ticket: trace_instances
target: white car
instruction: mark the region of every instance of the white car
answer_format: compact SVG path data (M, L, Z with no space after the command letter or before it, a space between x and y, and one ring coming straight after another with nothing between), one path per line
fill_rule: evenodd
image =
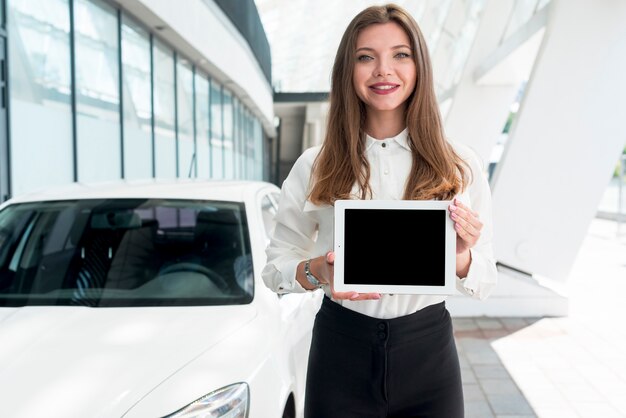
M19 196L0 205L0 411L0 417L14 418L53 417L65 418L116 417L135 418L178 417L273 418L302 416L307 360L313 322L322 297L320 292L279 296L265 287L260 274L266 260L265 251L280 190L270 183L247 181L174 180L170 181L114 182L90 186L77 184L53 190Z

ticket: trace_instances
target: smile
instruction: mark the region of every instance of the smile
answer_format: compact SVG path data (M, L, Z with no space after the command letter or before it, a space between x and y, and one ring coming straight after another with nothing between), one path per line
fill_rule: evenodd
M374 93L383 95L385 94L389 94L396 91L400 86L399 85L385 84L379 84L377 85L373 85L369 87Z

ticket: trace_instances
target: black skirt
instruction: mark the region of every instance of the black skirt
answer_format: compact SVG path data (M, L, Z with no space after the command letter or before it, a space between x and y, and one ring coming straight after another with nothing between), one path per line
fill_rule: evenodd
M450 316L444 302L429 306L410 315L391 319L378 319L345 308L325 297L315 320L308 363L305 403L305 418L389 418L393 417L460 418L464 416L462 387L460 369Z

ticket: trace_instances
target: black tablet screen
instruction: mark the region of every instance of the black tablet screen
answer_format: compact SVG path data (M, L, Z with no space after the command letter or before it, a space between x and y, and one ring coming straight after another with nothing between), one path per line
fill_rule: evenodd
M344 254L344 280L345 284L445 286L445 268L446 210L414 209L345 209Z

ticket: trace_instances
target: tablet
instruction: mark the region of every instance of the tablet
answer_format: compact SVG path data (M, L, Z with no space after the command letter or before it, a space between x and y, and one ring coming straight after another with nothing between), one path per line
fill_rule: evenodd
M334 208L334 235L335 239L334 286L335 291L356 291L360 293L374 292L388 294L438 294L445 295L454 293L456 288L456 234L448 209L451 201L363 200L336 200Z

